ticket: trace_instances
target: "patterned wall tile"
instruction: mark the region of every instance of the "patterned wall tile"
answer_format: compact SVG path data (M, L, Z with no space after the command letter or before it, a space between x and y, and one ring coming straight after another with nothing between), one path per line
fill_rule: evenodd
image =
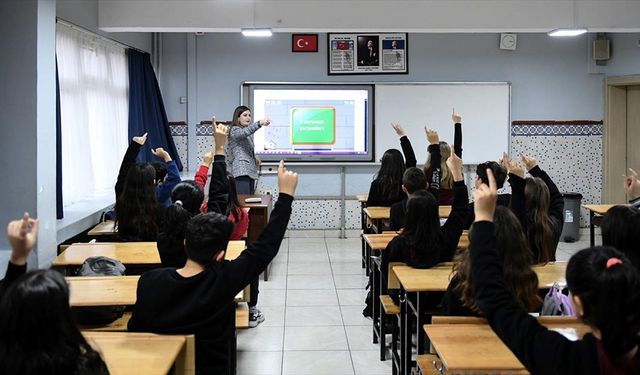
M177 150L179 156L182 162L184 169L187 170L189 169L188 162L188 125L184 123L170 123L169 128Z

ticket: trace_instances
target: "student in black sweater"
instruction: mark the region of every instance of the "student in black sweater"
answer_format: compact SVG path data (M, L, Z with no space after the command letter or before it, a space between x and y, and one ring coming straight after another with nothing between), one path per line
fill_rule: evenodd
M498 189L502 189L507 176L507 169L502 165L494 161L486 161L486 162L479 164L476 169L475 189L477 188L482 184L488 184L486 173L487 168L491 169L495 177ZM498 198L497 202L498 206L503 206L508 207L511 199L511 194L508 193L498 194ZM474 205L472 201L470 204L470 213L468 221L465 225L465 229L469 229L474 221L475 217L473 212L474 210Z
M389 207L393 204L403 199L405 195L402 189L402 177L406 168L415 167L417 162L411 143L399 123L391 123L392 126L400 138L401 145L403 152L393 149L386 150L381 159L381 165L376 177L370 186L367 203L368 207L380 206ZM406 161L404 161L402 153Z
M51 270L35 270L26 272L28 255L35 245L38 229L38 221L25 214L22 220L11 221L7 227L8 238L12 251L5 278L0 283L0 374L13 374L36 375L43 374L64 375L68 374L85 375L97 375L108 374L107 368L100 356L86 341L74 322L69 304L69 288L63 276L58 272Z
M640 327L640 275L623 254L612 248L600 247L586 249L577 253L570 259L566 272L567 284L579 318L591 327L592 333L586 334L581 340L572 341L557 332L548 330L519 306L505 286L501 262L497 252L493 220L497 194L495 181L489 169L488 172L490 184L481 186L474 194L476 219L470 245L472 267L473 289L476 304L483 313L491 327L498 336L532 374L640 374L640 354L638 350Z
M532 255L526 238L518 219L507 207L497 206L494 215L497 250L501 260L504 271L504 279L505 285L523 309L530 312L536 312L540 311L542 300L538 294L538 277L531 267L532 261ZM454 260L452 278L442 301L442 314L455 316L482 315L475 303L472 290L473 282L471 275L471 263L469 251L464 251L459 253ZM486 179L486 169L482 171ZM473 227L469 235L473 235Z
M185 266L179 269L167 268L153 270L143 274L138 282L137 300L129 325L129 330L169 334L196 334L196 370L198 374L223 374L229 371L229 349L235 333L235 317L233 300L236 294L260 274L276 255L285 232L291 212L291 205L297 182L297 174L287 171L282 161L278 169L279 195L268 224L258 240L250 246L234 261L224 261L224 255L234 224L224 215L212 212L194 217L187 225L185 236L185 250L188 258ZM224 150L217 147L214 159L224 160ZM225 126L220 125L215 131L227 131ZM221 203L226 204L226 197L219 197Z
M634 206L628 206L620 205L615 206L608 210L601 223L602 239L604 246L611 246L624 253L630 260L636 269L640 270L640 209Z
M454 200L451 213L444 225L440 227L438 204L437 197L432 194L420 195L416 194L407 201L406 225L402 233L391 241L382 253L381 261L382 293L386 292L389 262L403 262L414 268L429 268L441 262L452 261L460 237L469 212L468 195L462 172L462 160L454 154L447 161L448 166L452 172L454 180Z
M407 196L401 201L393 204L390 209L390 230L397 231L404 227L404 224L406 212L406 205L407 201L416 191L427 188L427 182L423 171L416 167L410 167L405 170L402 180L402 190Z
M428 157L424 166L424 173L428 178L431 174L432 165L440 169L440 181L438 181L440 192L438 199L439 205L451 205L454 199L453 182L454 182L452 174L446 164L446 161L452 153L452 148L446 141L438 142L441 159L439 159L441 163L434 159L433 151L435 147L429 146L428 151ZM453 148L456 155L462 159L462 116L456 112L454 108L451 118L454 124L454 143Z
M547 174L539 167L536 159L526 155L522 155L522 160L532 177L526 179L523 168L516 162L509 160L508 155L504 154L503 159L509 173L509 180L512 190L512 194L510 202L510 207L521 223L529 241L534 263L545 263L556 259L556 251L563 225L563 216L564 200L556 185Z

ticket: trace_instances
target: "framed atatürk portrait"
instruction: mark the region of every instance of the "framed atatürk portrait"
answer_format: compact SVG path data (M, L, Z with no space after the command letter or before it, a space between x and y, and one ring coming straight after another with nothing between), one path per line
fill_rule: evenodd
M408 74L408 46L406 33L387 33L383 34L365 33L361 34L341 33L328 33L328 75L355 74Z

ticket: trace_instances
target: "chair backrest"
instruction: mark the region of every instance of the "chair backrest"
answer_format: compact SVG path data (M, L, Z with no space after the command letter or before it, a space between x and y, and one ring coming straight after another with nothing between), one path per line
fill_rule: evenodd
M395 274L393 271L393 267L398 266L405 266L406 264L402 262L390 262L388 266L388 277L387 288L390 289L400 289L400 283Z

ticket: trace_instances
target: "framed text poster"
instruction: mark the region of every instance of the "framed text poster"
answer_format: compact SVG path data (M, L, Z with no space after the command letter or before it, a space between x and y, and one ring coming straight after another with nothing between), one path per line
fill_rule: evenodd
M346 34L328 33L328 75L353 74L408 74L408 46L406 33L396 33L374 34L370 33L360 34Z

